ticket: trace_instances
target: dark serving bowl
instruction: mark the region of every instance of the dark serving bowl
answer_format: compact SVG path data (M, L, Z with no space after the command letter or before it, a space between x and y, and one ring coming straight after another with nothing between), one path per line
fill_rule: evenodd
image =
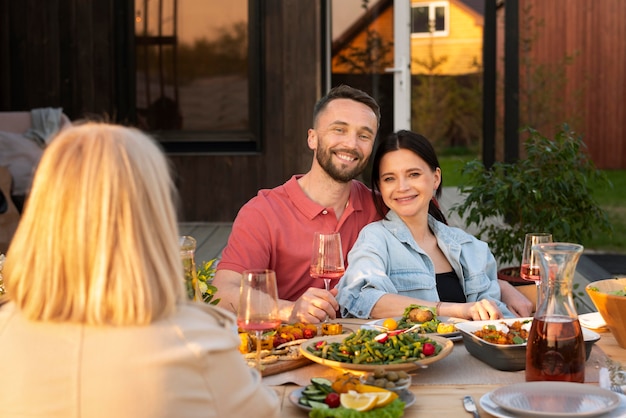
M473 334L476 331L481 329L486 325L492 325L504 323L511 324L517 321L532 320L532 318L512 318L508 319L483 321L473 321L456 324L457 329L461 332L465 347L470 354L487 364L496 369L504 371L517 371L525 369L526 351L526 343L513 345L504 345L491 343L484 340ZM582 327L585 341L586 355L588 361L594 343L600 339L600 335Z

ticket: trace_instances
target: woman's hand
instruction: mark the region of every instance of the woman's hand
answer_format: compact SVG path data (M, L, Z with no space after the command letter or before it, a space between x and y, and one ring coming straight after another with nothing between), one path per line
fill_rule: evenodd
M474 320L492 320L504 318L500 310L495 303L487 299L483 299L476 302L470 302L462 304L465 315L464 314L463 318Z

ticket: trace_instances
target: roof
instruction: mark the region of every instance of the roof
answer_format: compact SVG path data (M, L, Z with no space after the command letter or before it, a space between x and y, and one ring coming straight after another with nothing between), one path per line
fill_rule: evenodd
M332 55L334 56L347 46L358 34L362 32L371 24L388 8L393 5L393 0L380 0L366 10L366 12L341 34L332 44ZM481 16L484 16L485 0L455 0L463 4Z
M485 0L460 0L461 3L463 3L482 16L484 16L485 4Z

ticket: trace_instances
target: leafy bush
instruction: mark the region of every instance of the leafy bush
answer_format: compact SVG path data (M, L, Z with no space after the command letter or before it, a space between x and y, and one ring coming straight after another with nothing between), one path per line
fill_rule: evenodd
M467 215L465 222L467 226L474 224L479 228L479 236L488 243L497 260L502 263L520 262L525 234L529 232L551 232L555 241L580 243L592 234L610 232L612 228L606 213L592 197L592 185L610 185L608 178L597 169L588 155L582 138L564 124L551 140L532 128L527 128L528 136L524 142L525 157L513 163L496 162L491 169L486 168L481 161L475 160L468 162L463 169L464 180L460 191L467 194L465 201L455 206L461 216ZM494 217L504 220L504 224L491 222Z

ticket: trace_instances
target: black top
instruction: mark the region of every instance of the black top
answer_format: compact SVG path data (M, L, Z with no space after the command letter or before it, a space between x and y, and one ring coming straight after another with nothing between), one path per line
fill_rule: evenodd
M436 274L436 286L440 301L447 302L453 302L464 303L466 302L466 298L460 283L458 277L454 271Z

